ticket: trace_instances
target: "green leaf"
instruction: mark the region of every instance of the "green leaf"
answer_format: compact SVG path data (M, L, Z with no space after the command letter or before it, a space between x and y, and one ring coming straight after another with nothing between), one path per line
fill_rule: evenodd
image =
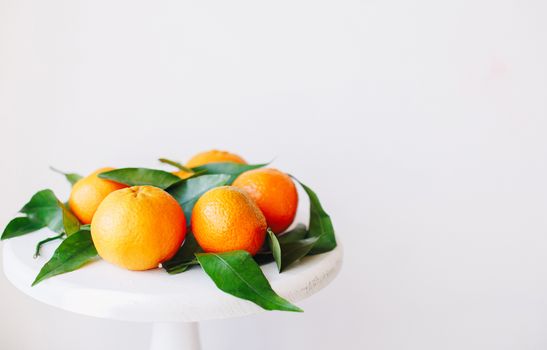
M78 219L76 217L62 202L58 201L58 206L61 208L62 212L62 219L64 231L67 236L69 236L79 231L80 229L80 223Z
M319 237L302 238L302 226L300 225L293 230L289 232L289 236L285 235L278 237L268 228L268 242L273 256L279 271L279 272L283 272L291 265L309 253L319 239ZM304 236L307 232L304 228ZM285 239L281 241L281 237L285 237Z
M59 246L54 253L52 257L42 268L31 286L33 286L50 277L72 271L76 270L97 257L97 252L95 248L89 231L80 231L65 239Z
M262 271L253 258L247 251L235 251L217 254L213 253L196 254L197 259L204 270L211 278L218 288L231 295L251 301L267 310L276 310L302 312L302 310L281 297L274 292Z
M143 168L121 168L102 173L98 175L101 178L106 179L131 186L149 185L165 189L174 184L181 181L179 177L171 173L162 170Z
M188 168L189 167L184 166L180 163L175 161L164 158L161 158L158 160L162 163L168 164L177 168L180 170L187 171L185 172L193 173L192 169Z
M278 271L281 272L282 266L282 260L281 249L280 244L274 232L269 228L267 229L268 237L268 244L272 253L274 259L278 268Z
M34 221L27 217L17 217L10 221L4 230L0 239L3 240L20 236L36 231L46 226L46 225L38 221Z
M196 167L192 168L193 171L197 173L212 174L227 174L231 175L229 183L230 184L242 173L246 171L254 169L263 167L269 164L269 163L250 165L252 164L244 164L225 162L227 163L211 163Z
M202 252L194 236L191 232L188 232L185 239L184 243L174 257L169 260L162 263L162 267L170 274L176 274L184 272L193 265L197 265L198 263L195 257L195 253Z
M281 247L281 259L282 263L281 265L280 272L284 271L291 265L295 262L299 260L309 254L311 250L315 247L320 238L318 237L312 237L304 239L287 243L280 243Z
M84 177L76 173L66 173L59 170L53 167L50 167L51 170L57 173L64 175L66 179L70 182L71 185L73 185L78 181Z
M80 230L85 230L90 231L91 229L91 225L89 224L85 224L87 225L82 225L80 226Z
M308 231L308 237L318 237L318 240L313 248L311 249L310 254L319 254L333 250L336 246L336 242L334 230L331 219L322 207L318 197L313 190L297 180L306 192L310 200L310 219Z
M44 224L54 231L59 233L63 231L62 218L62 211L58 204L58 200L54 193L49 188L36 193L31 199L20 211L22 213L27 214L30 220Z
M204 175L187 179L176 184L168 188L167 191L169 193L176 199L183 209L188 224L189 226L193 207L196 202L204 193L213 188L220 186L227 185L230 180L230 175L224 174L217 174L213 175Z
M301 240L307 237L308 233L308 231L305 225L300 223L298 225L291 230L277 237L280 243L284 243L283 244Z

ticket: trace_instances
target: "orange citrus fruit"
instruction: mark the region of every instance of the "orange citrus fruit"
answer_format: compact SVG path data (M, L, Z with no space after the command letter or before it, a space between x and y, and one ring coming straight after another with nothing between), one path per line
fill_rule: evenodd
M210 163L221 162L230 162L235 163L246 164L246 161L238 155L226 151L214 150L199 153L192 157L186 164L187 167L191 168L199 166Z
M99 178L98 174L115 169L113 168L106 167L97 170L86 177L83 178L76 182L71 191L69 199L69 206L72 212L74 213L81 223L86 224L91 223L93 217L99 205L107 195L114 191L127 187L126 185L112 181Z
M193 208L191 222L194 235L198 243L204 251L218 253L236 250L246 250L252 255L256 254L263 244L265 239L267 224L264 216L256 204L243 190L230 186L222 186L210 190L200 197Z
M91 225L91 233L93 241L99 255L105 260L130 270L145 270L155 268L161 263L171 258L178 250L185 238L186 232L186 220L182 209L176 200L162 189L151 186L135 186L113 192L107 196L99 206L93 218Z
M286 230L291 224L295 217L298 204L298 196L296 187L291 178L286 174L276 169L266 168L249 170L243 173L233 182L233 186L240 188L247 192L251 198L255 201L263 213L268 224L274 233L279 234Z

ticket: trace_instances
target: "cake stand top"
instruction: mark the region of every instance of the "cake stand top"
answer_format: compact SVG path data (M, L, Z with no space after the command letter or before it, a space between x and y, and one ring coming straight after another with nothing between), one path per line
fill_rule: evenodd
M9 281L22 292L39 301L65 310L85 315L118 320L156 322L189 322L243 316L263 311L260 307L248 301L237 298L220 291L200 268L194 268L177 275L170 275L161 269L139 272L128 271L112 265L102 260L91 263L76 271L52 277L31 288L32 282L45 262L51 257L58 243L52 243L42 248L42 253L39 258L33 259L33 252L36 242L50 235L48 231L44 230L35 233L3 242L3 260L4 271ZM280 275L274 263L265 264L262 269L273 288L279 295L293 302L307 298L329 284L337 274L342 264L342 249L340 244L336 249L328 253L307 257L296 263Z

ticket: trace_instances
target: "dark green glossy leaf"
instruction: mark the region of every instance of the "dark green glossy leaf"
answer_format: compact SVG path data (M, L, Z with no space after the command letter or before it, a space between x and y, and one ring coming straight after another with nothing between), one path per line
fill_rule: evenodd
M149 185L165 189L174 184L181 181L179 177L171 173L162 170L143 168L121 168L98 174L100 178L106 179L131 186Z
M78 181L84 177L76 173L66 173L59 170L53 167L50 167L51 170L60 174L64 175L66 179L70 182L71 185L73 185Z
M186 236L184 243L174 257L169 260L162 263L162 267L170 274L176 274L184 272L189 268L194 265L198 264L195 254L201 252L201 249L198 244L195 238L190 231Z
M270 230L268 230L268 241L271 252L278 268L279 272L283 272L291 265L309 253L319 239L319 237L304 238L307 232L304 226L304 232L302 232L302 226L300 225L293 230L289 232L289 236L285 235L280 237L278 237ZM284 240L280 239L284 236Z
M62 211L62 218L64 233L68 236L72 235L80 230L80 223L78 219L76 217L64 204L59 201L58 200L58 204Z
M280 243L281 249L281 265L280 272L284 271L291 265L302 258L309 254L312 249L313 249L320 238L318 237L311 237L304 239L290 242L286 243Z
M38 221L34 221L27 217L17 217L10 221L2 233L1 240L3 240L20 236L36 231L46 226L46 225Z
M280 244L274 232L273 232L269 227L267 231L268 235L268 244L279 271L281 272L282 266L282 260L281 249Z
M190 173L194 172L189 168L185 166L178 162L164 158L161 158L158 160L162 163L168 164L177 168L180 170L182 170Z
M187 179L176 184L168 188L167 191L169 193L176 199L183 209L188 224L189 226L190 222L193 207L196 202L204 193L213 188L225 185L230 181L230 175L224 174L216 174L212 175L204 175Z
M89 224L85 224L87 225L82 225L80 226L80 230L86 230L90 231L91 229L91 225Z
M80 231L65 239L59 246L54 253L51 259L43 266L32 285L33 286L42 281L53 276L76 270L91 261L97 258L97 252L93 244L90 231Z
M62 211L58 204L58 200L54 193L49 188L36 193L31 199L20 211L28 216L30 220L44 224L54 231L59 233L63 231L62 216Z
M211 163L196 167L192 168L193 171L197 173L212 174L227 174L231 175L229 183L230 184L242 173L246 171L263 167L269 164L269 163L251 165L253 164L244 164L225 162L227 163Z
M298 225L291 230L286 232L281 235L276 237L280 243L288 243L296 241L303 239L307 237L308 233L306 226L303 224L299 223Z
M318 240L313 248L311 249L310 254L319 254L333 250L336 246L336 242L334 230L331 219L322 207L318 197L313 190L297 180L309 196L310 202L310 221L308 231L308 237L318 237Z
M197 259L204 270L211 278L219 289L234 296L251 301L267 310L276 310L301 312L302 310L281 297L274 292L265 276L260 268L249 253L245 251L233 251L219 254L211 253L196 254Z

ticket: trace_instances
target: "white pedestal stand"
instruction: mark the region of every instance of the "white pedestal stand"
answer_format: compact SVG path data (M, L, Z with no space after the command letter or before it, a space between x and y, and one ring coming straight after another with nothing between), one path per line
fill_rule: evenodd
M151 343L151 350L200 350L200 344L198 326L198 321L238 317L265 311L253 303L239 299L220 291L201 269L195 268L178 275L169 275L160 269L142 272L133 272L124 270L102 261L93 262L77 271L53 277L31 288L32 282L42 266L52 255L54 250L58 244L50 244L44 248L41 256L37 259L32 258L35 243L51 233L44 231L3 242L4 272L13 285L22 292L46 304L80 314L108 319L147 322L153 324L153 333ZM332 281L340 269L342 262L342 248L340 246L331 252L305 258L280 275L273 262L261 267L276 292L294 303L314 294Z

